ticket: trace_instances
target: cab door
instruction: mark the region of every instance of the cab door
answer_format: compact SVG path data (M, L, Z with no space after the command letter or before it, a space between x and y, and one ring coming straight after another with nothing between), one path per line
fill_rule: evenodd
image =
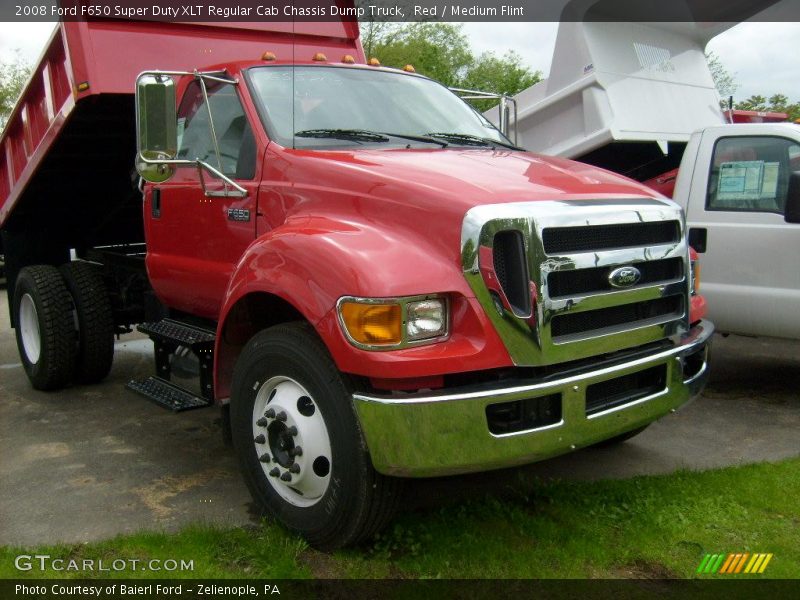
M247 190L247 196L209 197L205 190L217 192L225 189L223 181L193 167L181 167L169 181L152 188L144 205L148 251L147 262L149 276L157 294L168 306L199 316L216 319L233 270L246 247L255 239L259 168L263 151L258 148L252 125L245 111L236 85L206 81L208 100L206 104L199 80L188 85L178 109L179 159L199 159L213 166Z
M723 129L703 134L687 209L687 218L690 235L702 234L706 239L706 251L700 256L701 272L701 293L707 297L710 318L722 332L781 337L800 338L800 225L785 222L784 213L791 174L798 168L800 145L797 140L777 135L726 135Z

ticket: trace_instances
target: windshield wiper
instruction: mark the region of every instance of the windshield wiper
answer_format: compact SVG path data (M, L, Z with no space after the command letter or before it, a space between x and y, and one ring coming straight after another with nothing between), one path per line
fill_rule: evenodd
M450 145L446 142L430 136L390 133L384 133L384 135L415 141L427 143L432 143L440 145L444 148Z
M481 137L469 134L437 132L426 133L426 135L433 138L441 138L469 145L485 147L496 146L500 146L517 150L520 148L511 144L490 138Z
M449 144L445 141L426 136L417 135L379 132L357 129L313 129L300 131L295 133L296 137L326 138L370 142L388 142L391 137L398 138L419 142L436 144L446 148Z
M389 136L379 133L365 130L353 129L311 129L295 132L295 137L324 138L371 142L389 142Z

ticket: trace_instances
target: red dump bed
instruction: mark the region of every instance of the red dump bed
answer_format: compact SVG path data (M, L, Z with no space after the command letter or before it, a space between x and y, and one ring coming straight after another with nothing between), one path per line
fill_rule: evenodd
M357 24L344 22L306 23L174 23L97 21L58 24L0 139L0 225L6 233L36 230L59 237L71 247L135 241L141 237L141 217L132 172L135 149L134 82L139 72L150 69L189 70L232 61L257 58L270 50L280 57L293 56L293 50L308 56L321 49L351 54L363 61Z

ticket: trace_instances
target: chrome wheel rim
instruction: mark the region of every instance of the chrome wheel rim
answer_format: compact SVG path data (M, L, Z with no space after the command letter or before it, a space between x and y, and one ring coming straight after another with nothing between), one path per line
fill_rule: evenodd
M20 334L24 351L29 363L34 364L38 362L41 355L41 338L37 310L33 299L30 294L25 293L20 300L19 321Z
M252 427L255 450L267 480L274 490L285 500L294 506L308 507L318 503L328 488L332 466L332 455L330 441L324 418L315 400L302 385L289 377L276 376L261 384L256 383L257 392L253 408Z

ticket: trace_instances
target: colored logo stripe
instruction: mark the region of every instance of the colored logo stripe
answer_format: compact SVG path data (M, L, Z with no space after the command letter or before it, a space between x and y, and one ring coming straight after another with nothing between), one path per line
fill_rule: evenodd
M728 554L705 554L698 567L695 573L702 574L712 574L716 573L725 574L736 574L743 573L750 574L763 573L771 559L773 557L773 553L730 553Z

